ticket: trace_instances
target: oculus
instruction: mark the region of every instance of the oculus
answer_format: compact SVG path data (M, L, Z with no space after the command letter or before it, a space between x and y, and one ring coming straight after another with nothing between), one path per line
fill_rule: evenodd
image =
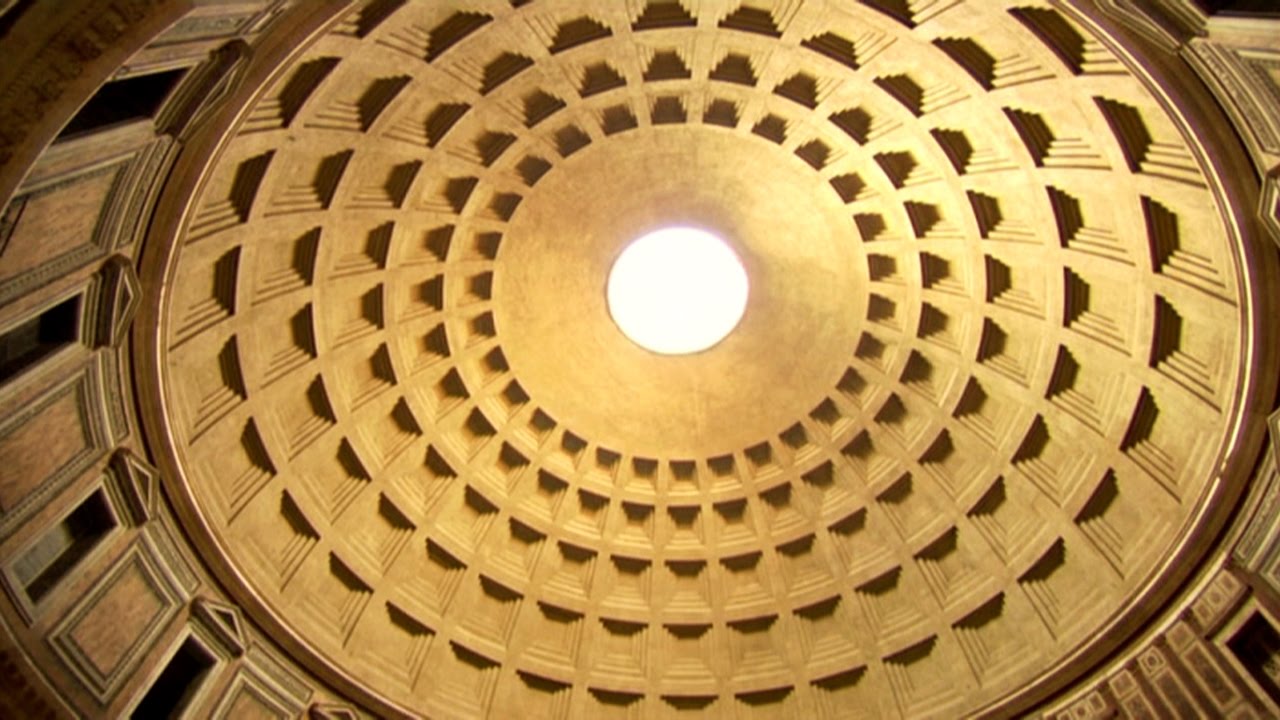
M612 266L607 283L607 299L610 315L621 331L636 344L652 352L665 355L691 354L708 349L720 342L737 327L745 311L749 290L747 274L737 254L724 240L706 231L689 227L668 227L646 234L625 247Z

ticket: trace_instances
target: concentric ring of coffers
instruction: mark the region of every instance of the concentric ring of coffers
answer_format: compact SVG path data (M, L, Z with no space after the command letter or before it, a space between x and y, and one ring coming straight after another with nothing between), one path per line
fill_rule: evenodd
M1126 609L1194 517L1235 416L1245 307L1228 228L1178 125L1096 37L1043 3L937 3L903 14L889 4L645 2L610 5L536 0L526 3L371 2L347 18L266 89L212 170L178 248L167 301L165 400L192 504L256 598L315 658L390 708L448 716L692 706L729 714L741 706L780 716L859 705L879 714L964 714L1034 680ZM794 318L741 327L744 342L777 331L787 342L687 359L721 364L710 386L729 404L701 418L716 430L675 439L637 418L681 393L587 379L612 358L573 333L604 318L551 295L559 286L603 292L603 274L530 249L605 227L612 208L665 187L763 235L813 273L772 293ZM651 159L686 154L663 182ZM755 368L815 363L792 379ZM800 187L805 198L760 209ZM725 418L733 402L761 409Z

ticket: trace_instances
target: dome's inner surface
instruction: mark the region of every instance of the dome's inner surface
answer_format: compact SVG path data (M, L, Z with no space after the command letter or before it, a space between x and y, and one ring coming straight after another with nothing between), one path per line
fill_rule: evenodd
M258 611L286 631L313 663L385 707L444 716L625 712L640 705L799 717L814 708L865 708L868 715L956 716L993 705L1099 641L1132 610L1195 523L1238 418L1247 298L1213 176L1184 139L1183 126L1092 32L1046 2L909 3L911 22L865 4L825 2L476 2L407 2L386 13L351 13L280 74L246 115L201 188L168 277L161 345L167 432L203 530L234 567ZM622 247L648 230L670 226L700 227L733 241L752 284L741 323L710 349L671 360L632 344L611 322L603 284Z

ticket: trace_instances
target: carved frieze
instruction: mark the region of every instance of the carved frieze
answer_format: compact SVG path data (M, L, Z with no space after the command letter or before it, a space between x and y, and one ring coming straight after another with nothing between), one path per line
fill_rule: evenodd
M1169 52L1175 52L1193 37L1204 35L1205 13L1190 0L1163 0L1157 3L1150 0L1096 0L1103 13L1118 21L1128 29Z
M1224 107L1235 112L1242 121L1243 128L1261 151L1280 155L1280 114L1274 109L1280 106L1280 51L1264 49L1255 50L1233 47L1206 40L1193 40L1185 52Z
M169 0L114 0L108 3L87 4L63 18L64 23L32 56L22 71L14 74L14 81L0 91L0 165L7 164L35 124L45 119L49 106L61 96L67 85L81 75L84 64L100 56L134 25L141 22L156 9L167 4Z
M242 40L234 40L211 52L208 60L194 69L168 102L166 108L157 120L159 131L184 140L240 85L250 55L250 47Z

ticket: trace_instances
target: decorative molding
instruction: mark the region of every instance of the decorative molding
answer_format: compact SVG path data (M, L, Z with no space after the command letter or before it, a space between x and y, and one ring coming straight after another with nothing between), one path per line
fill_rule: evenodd
M143 49L117 70L113 77L117 79L144 75L167 70L192 68L204 62L223 43L243 39L251 42L289 9L297 4L297 0L246 0L233 3L198 3L193 7L187 6L185 14L173 23Z
M168 101L156 120L156 125L160 132L183 141L201 127L217 110L226 98L232 95L242 84L251 52L250 47L243 40L235 39L211 52L208 60L192 69Z
M1229 569L1222 568L1210 584L1190 606L1190 616L1195 620L1203 634L1211 634L1226 620L1227 616L1239 603L1249 590Z
M339 704L328 703L326 704L318 704L312 705L308 712L308 718L311 720L359 720L360 716L358 712L350 706Z
M142 290L133 264L128 258L117 254L107 259L95 277L88 293L89 310L86 314L86 336L95 347L119 347L126 335L141 301Z
M148 523L142 530L142 535L161 568L175 585L181 589L183 602L188 601L202 585L201 579L193 571L186 554L180 549L165 521Z
M1204 24L1208 17L1189 0L1162 0L1155 2L1148 0L1097 0L1098 7L1106 15L1167 52L1176 53L1193 37L1206 35Z
M212 713L211 718L234 720L252 711L254 717L273 716L284 720L301 716L306 706L298 703L294 699L282 695L266 681L245 668L241 668L236 673Z
M118 250L138 245L145 233L157 198L181 146L169 136L160 136L120 162L123 169L109 191L96 231L103 245Z
M1280 411L1275 411L1268 419L1270 442L1266 458L1256 480L1263 488L1263 498L1245 534L1232 556L1243 566L1257 573L1258 578L1270 586L1274 592L1280 593L1280 473L1276 462L1280 459ZM1270 182L1270 187L1275 188L1274 175Z
M21 218L22 212L26 205L27 197L16 198L5 207L3 213L0 213L0 256L2 256L7 248L9 240Z
M1268 424L1270 429L1271 445L1271 451L1274 459L1278 448L1280 448L1280 410L1276 410L1268 419Z
M225 652L235 658L244 654L246 647L243 618L238 608L232 605L208 598L196 598L192 603L191 614L211 636Z
M1239 540L1231 550L1231 561L1241 569L1255 573L1270 584L1280 594L1280 540L1280 475L1277 471L1277 443L1280 439L1280 411L1276 411L1267 419L1270 441L1263 460L1251 481L1251 493L1258 499L1250 501L1254 507Z
M1239 101L1252 106L1252 112L1246 112L1246 119L1251 130L1261 137L1266 137L1265 149L1269 152L1280 153L1280 116L1274 109L1280 106L1280 84L1273 74L1280 74L1280 51L1273 48L1231 48L1233 59L1238 63L1240 76L1245 94Z
M128 448L118 448L111 458L108 465L108 481L106 485L124 521L130 526L137 527L149 522L156 514L157 497L160 491L160 480L158 471Z
M1134 648L1128 660L1114 665L1106 674L1083 683L1065 700L1045 710L1041 717L1057 720L1088 720L1115 717L1117 713L1134 717L1163 717L1186 711L1197 717L1263 717L1264 701L1247 690L1237 669L1223 659L1225 654L1212 645L1223 641L1220 629L1240 615L1237 609L1248 602L1248 588L1228 569L1221 569L1206 589L1185 608L1179 620Z
M133 402L125 396L121 389L121 349L99 351L96 355L99 360L97 366L98 384L102 389L101 404L107 420L106 425L111 445L119 445L131 432L129 423L131 415L126 408L126 403Z
M1263 178L1259 204L1259 217L1273 240L1280 246L1280 166L1276 166ZM1280 435L1277 431L1278 423L1276 414L1271 416L1270 420L1272 431L1272 447L1279 447Z
M1269 75L1269 71L1280 71L1280 51L1265 48L1255 49L1231 47L1208 40L1197 39L1190 42L1183 52L1221 104L1235 115L1241 127L1242 134L1248 134L1261 151L1280 155L1280 115L1273 110L1280 105L1280 85Z
M269 6L261 11L247 23L244 30L245 34L256 34L264 31L296 3L296 0L274 0Z
M1240 539L1232 550L1232 561L1241 568L1256 572L1266 563L1266 557L1274 554L1277 541L1280 537L1280 480L1276 473L1274 450L1272 450L1251 483L1260 497L1257 507Z
M297 674L297 667L280 657L278 651L265 645L254 642L248 646L245 657L245 664L254 669L255 673L265 682L269 683L278 693L288 698L299 707L298 715L302 715L302 709L314 693L313 688L301 677Z
M251 12L228 15L191 15L177 22L158 39L157 45L168 45L201 40L207 40L233 37L242 33L251 26L256 14Z

